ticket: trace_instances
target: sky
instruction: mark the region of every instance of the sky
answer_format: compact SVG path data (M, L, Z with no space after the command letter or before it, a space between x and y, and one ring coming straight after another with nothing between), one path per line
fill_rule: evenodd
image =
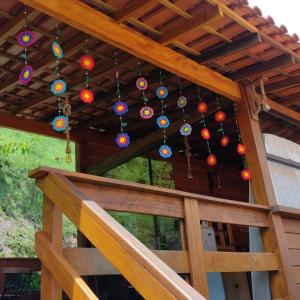
M262 12L264 16L271 16L277 26L284 24L290 34L296 33L300 36L300 0L248 0L250 6L258 6Z

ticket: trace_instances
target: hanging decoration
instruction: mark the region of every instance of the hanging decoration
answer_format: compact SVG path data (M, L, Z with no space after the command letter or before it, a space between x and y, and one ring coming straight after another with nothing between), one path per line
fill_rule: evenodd
M65 81L61 78L60 73L60 60L63 56L63 51L59 43L59 39L60 31L58 28L58 25L56 25L56 36L55 40L52 44L52 48L53 54L56 60L56 64L55 71L57 79L53 81L50 87L50 91L56 96L57 96L58 110L58 116L55 117L52 122L52 126L55 131L61 132L66 131L69 125L69 118L65 116L62 112L61 96L65 93L67 89L67 85Z
M123 117L128 111L128 106L125 102L121 101L120 84L120 73L118 65L117 54L117 50L114 51L115 69L116 93L116 97L117 95L118 99L113 106L113 110L116 115L119 116L120 122L120 133L118 133L115 139L115 141L116 145L120 148L126 148L129 146L130 142L130 137L126 132L125 134L124 129L127 125L128 124L123 121Z
M23 47L23 51L20 56L23 60L24 62L24 66L20 73L19 78L21 84L26 85L31 81L33 75L33 71L32 67L28 64L28 47L30 47L35 41L35 37L34 32L28 30L28 26L27 9L25 5L24 12L24 30L18 34L17 40L18 39L19 46Z
M187 169L188 179L192 179L193 178L191 164L190 158L191 156L191 151L190 153L191 148L188 141L188 136L191 135L192 131L192 127L186 120L187 116L185 110L186 105L187 107L188 101L186 97L182 95L182 83L180 78L178 76L179 99L178 97L177 104L178 108L181 109L182 113L182 121L183 123L180 129L180 133L183 137L184 141L184 149L185 155L187 162Z
M165 104L164 99L168 96L168 92L167 88L163 85L162 78L162 70L160 70L160 85L156 90L156 96L160 99L161 103L161 114L162 115L157 118L157 124L159 128L163 129L163 145L161 145L159 149L159 153L161 157L166 159L171 157L172 155L172 151L171 149L166 143L167 138L166 133L166 128L168 128L170 124L170 122L168 118L165 114Z
M229 136L225 134L224 124L223 123L227 117L225 112L221 110L221 105L218 94L216 96L216 102L218 111L216 112L214 117L216 122L217 122L221 125L220 126L218 130L222 135L221 139L220 140L220 144L222 147L226 147L228 146L230 141Z
M67 121L67 126L65 130L64 129L66 136L66 151L65 149L66 157L66 162L70 163L71 161L72 163L71 149L71 145L70 147L71 141L70 135L71 127L68 125L70 124L69 120L71 115L71 105L69 102L69 92L66 96L65 104L63 107L63 112Z
M143 76L142 67L141 63L138 58L137 61L137 66L139 73L139 77L136 81L136 86L139 91L141 91L142 96L144 104L144 105L140 110L140 114L141 118L146 120L152 118L154 114L154 109L149 106L148 105L148 100L146 96L145 95L145 91L146 91L148 87L148 83L146 79Z
M250 181L252 178L251 172L248 170L245 158L246 150L246 146L243 145L238 122L237 114L237 110L235 104L233 104L235 121L237 130L238 138L237 153L242 156L243 169L241 172L241 178L246 181Z
M198 93L197 97L199 101L197 107L198 112L201 113L202 118L201 122L203 126L202 130L201 131L201 135L204 140L206 140L207 146L208 155L207 160L207 164L212 167L216 165L217 163L217 157L212 153L209 139L210 141L211 136L210 132L206 126L205 118L204 114L205 114L208 108L207 104L201 98L200 89L198 85Z
M80 64L81 68L85 71L85 86L81 89L80 94L80 98L84 103L89 104L93 102L94 100L94 94L90 86L91 79L90 75L90 71L92 71L95 65L93 57L89 55L88 39L86 35L85 42L85 54L81 56L80 60Z

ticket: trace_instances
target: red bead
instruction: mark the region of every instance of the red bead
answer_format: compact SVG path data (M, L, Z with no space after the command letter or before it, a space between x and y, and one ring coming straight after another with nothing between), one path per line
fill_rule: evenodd
M88 89L82 89L80 95L81 100L85 103L92 103L94 100L94 95L92 91Z
M222 147L224 147L228 146L229 142L229 137L226 135L225 135L221 138L220 143Z
M204 138L202 139L209 140L211 137L209 130L207 128L203 128L201 131L201 136Z
M199 102L197 106L197 108L198 112L204 114L207 110L208 107L206 103L202 101L203 102Z
M214 154L210 154L207 158L207 164L210 166L215 166L217 163L217 159L215 155Z
M248 169L244 169L243 171L242 169L241 175L242 179L246 181L248 181L252 179L252 177L250 171Z
M237 146L237 150L238 154L243 155L247 154L246 153L246 146L245 146L242 144L238 144Z
M218 122L223 122L226 118L226 113L222 111L219 111L215 113L215 120Z
M81 67L85 70L87 70L91 71L94 67L94 59L90 56L86 54L81 57L80 62Z

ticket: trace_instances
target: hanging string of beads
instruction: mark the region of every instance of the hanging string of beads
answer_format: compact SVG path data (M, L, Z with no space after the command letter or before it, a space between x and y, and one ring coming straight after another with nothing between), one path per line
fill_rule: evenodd
M237 153L241 156L243 165L243 169L241 172L241 176L243 180L248 181L252 179L252 177L250 171L248 170L245 158L246 152L246 147L242 142L238 120L237 115L237 110L235 104L233 104L234 113L236 126L237 130L238 140L237 148Z
M186 120L187 116L185 110L185 108L187 104L187 98L183 95L182 94L182 83L180 78L178 77L179 97L177 101L177 107L181 109L182 113L183 124L180 129L180 134L184 137L185 155L187 160L188 174L188 178L191 179L193 178L191 164L190 160L191 154L190 150L191 150L190 146L188 142L188 136L191 135L192 131L192 127Z
M71 127L68 125L68 126L65 131L66 137L66 151L65 149L66 155L66 162L70 163L71 161L72 163L71 149L71 145L70 147L71 140L70 135ZM69 102L69 93L67 93L66 97L65 104L63 107L63 112L67 119L69 124L70 124L71 109L71 105Z
M80 97L83 102L89 104L93 102L94 100L94 94L90 86L91 79L90 75L90 71L92 71L95 65L93 57L89 54L88 39L87 35L86 34L85 43L85 48L84 50L85 54L81 56L80 60L80 64L82 69L85 70L85 84L80 93Z
M139 112L142 119L150 119L152 118L154 114L154 110L148 104L148 100L146 96L145 95L145 91L146 91L148 87L148 83L146 79L143 76L142 67L141 63L139 59L137 59L137 67L139 74L139 76L137 80L136 81L136 85L137 89L141 91L142 97L144 104L144 105L140 110L140 112Z
M128 124L123 121L123 117L128 111L128 106L125 102L121 101L120 84L120 72L118 64L117 55L117 50L114 51L115 69L116 93L117 98L118 98L114 105L113 104L113 109L116 115L119 116L120 122L120 133L118 133L115 139L116 145L120 148L126 148L129 146L130 142L130 136L125 132L124 131L124 127L128 126L126 125Z
M208 154L209 154L207 158L207 164L210 166L214 166L217 164L217 160L216 156L212 153L210 144L210 140L211 136L210 132L206 126L205 118L205 114L207 111L208 106L207 106L206 102L203 101L201 97L201 94L199 86L198 87L198 92L197 97L199 101L197 107L198 112L201 114L201 122L203 127L201 131L201 135L204 140L206 140Z
M229 143L230 140L228 135L225 134L224 125L223 123L227 117L225 112L222 110L222 106L221 101L218 94L216 94L216 99L217 109L218 111L216 112L214 117L216 122L218 122L220 125L218 132L221 132L222 136L220 140L220 145L223 147L227 147Z
M67 85L65 81L61 78L60 71L60 61L64 56L62 47L60 46L59 39L61 32L57 24L56 26L56 35L55 40L52 44L52 51L54 56L56 60L55 75L56 73L56 80L53 81L50 88L51 92L57 97L58 109L58 115L53 119L52 124L54 130L60 132L61 132L65 131L68 127L68 118L62 114L62 110L61 97L66 91L67 89Z
M160 147L159 149L159 153L162 158L170 158L172 155L172 151L170 147L166 144L167 138L166 133L166 129L170 126L170 122L168 118L165 114L165 104L164 100L167 98L168 94L168 90L163 84L163 77L162 70L159 71L160 80L160 84L158 88L156 90L156 96L160 99L161 103L161 114L157 119L157 124L160 129L162 129L163 135L163 143Z
M35 36L33 32L29 30L28 29L28 24L27 9L25 5L24 12L24 29L18 35L18 41L19 45L23 47L23 50L20 56L23 60L24 62L24 66L19 76L19 81L20 79L21 84L26 85L31 81L33 75L33 71L32 67L28 64L28 47L30 47L35 41Z

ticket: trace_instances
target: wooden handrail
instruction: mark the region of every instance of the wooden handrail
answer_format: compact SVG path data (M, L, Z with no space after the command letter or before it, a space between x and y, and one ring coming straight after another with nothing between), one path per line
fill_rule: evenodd
M203 297L139 241L126 230L98 205L93 201L88 198L70 181L61 172L57 172L48 170L44 176L36 176L38 184L48 199L52 201L79 229L92 243L112 264L137 290L141 295L147 299L204 299Z

